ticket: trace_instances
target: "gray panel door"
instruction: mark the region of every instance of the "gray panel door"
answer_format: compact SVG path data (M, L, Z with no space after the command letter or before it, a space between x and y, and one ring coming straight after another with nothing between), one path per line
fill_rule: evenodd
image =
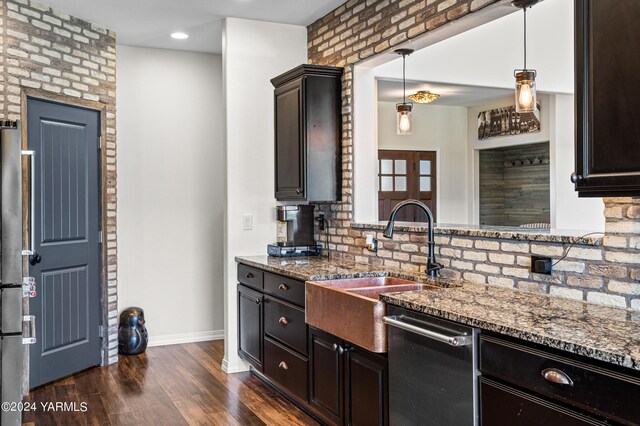
M28 148L36 152L35 171L35 213L34 217L35 249L41 257L41 262L31 266L31 275L35 277L38 285L38 295L30 300L30 314L36 316L38 342L30 347L30 387L36 387L101 363L99 328L100 320L100 251L99 232L100 228L99 139L100 118L97 111L37 100L28 99Z

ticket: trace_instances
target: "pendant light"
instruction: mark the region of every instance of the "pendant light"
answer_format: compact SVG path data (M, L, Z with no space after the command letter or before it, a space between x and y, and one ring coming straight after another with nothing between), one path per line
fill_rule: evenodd
M515 90L516 112L520 113L535 112L537 103L536 84L535 80L537 75L536 70L531 69L527 69L527 36L526 15L527 9L536 4L539 0L514 0L511 5L523 9L524 21L524 65L523 69L515 69L514 74L516 81Z
M412 49L398 49L394 52L402 56L403 62L403 102L396 104L397 118L397 135L410 135L412 132L412 111L413 103L410 102L406 103L406 75L405 71L406 57L415 51Z

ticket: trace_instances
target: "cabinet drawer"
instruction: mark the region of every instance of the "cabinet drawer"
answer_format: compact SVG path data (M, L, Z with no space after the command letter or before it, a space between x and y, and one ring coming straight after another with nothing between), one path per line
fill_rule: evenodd
M480 378L481 424L485 426L495 426L512 425L527 426L550 425L577 426L590 425L604 425L604 423L550 402L504 385L486 379Z
M264 340L264 371L265 375L278 384L285 390L303 400L307 401L308 360L267 337Z
M480 341L480 370L483 375L495 377L541 394L577 407L588 412L626 424L635 424L640 418L640 405L637 401L640 390L640 379L635 377L557 355L553 353L507 341L492 336L482 335Z
M304 307L305 299L305 282L270 273L264 273L264 291L277 297L293 303L300 306Z
M237 276L239 282L255 289L263 290L264 273L262 270L244 265L242 264L238 264L238 270L237 268L238 278Z
M287 303L279 301L272 297L266 296L264 302L264 315L265 329L266 333L282 342L306 356L308 351L307 344L307 326L305 322L305 313L303 309Z

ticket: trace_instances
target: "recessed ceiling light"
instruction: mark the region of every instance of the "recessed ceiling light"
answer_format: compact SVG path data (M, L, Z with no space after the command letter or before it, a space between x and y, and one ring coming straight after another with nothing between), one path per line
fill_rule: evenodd
M171 34L171 36L173 39L182 40L186 39L189 37L188 34L181 32L175 32Z

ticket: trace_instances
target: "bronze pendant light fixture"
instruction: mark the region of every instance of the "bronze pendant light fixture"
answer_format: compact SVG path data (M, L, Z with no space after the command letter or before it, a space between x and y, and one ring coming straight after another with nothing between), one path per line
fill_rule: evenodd
M536 81L537 72L533 69L527 69L527 24L526 15L527 9L535 5L539 0L514 0L511 5L523 9L524 21L524 68L514 70L514 76L516 80L515 90L516 112L520 113L535 112L537 104Z
M412 49L405 48L395 50L396 53L402 56L403 62L403 102L396 104L397 118L397 135L410 135L412 132L412 114L413 102L406 102L406 75L405 71L406 57L415 51Z

